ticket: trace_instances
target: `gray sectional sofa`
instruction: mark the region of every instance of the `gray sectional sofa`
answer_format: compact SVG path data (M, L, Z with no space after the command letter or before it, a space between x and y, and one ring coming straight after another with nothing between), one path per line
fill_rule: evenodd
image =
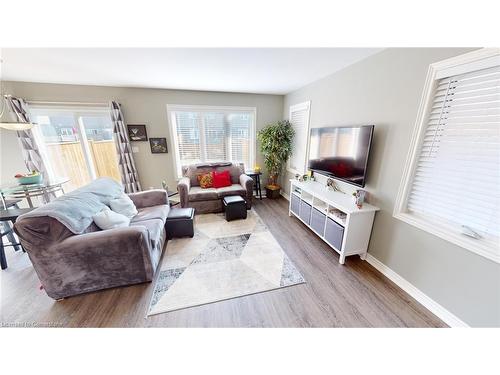
M252 178L244 174L244 164L228 163L194 164L182 167L182 177L179 181L177 186L180 197L180 201L182 208L191 207L195 208L197 214L202 213L209 213L220 212L223 210L222 199L224 196L235 195L240 195L246 200L247 208L251 209L253 194L253 186L254 182ZM214 171L221 172L229 169L232 185L227 187L217 188L208 188L202 189L198 182L197 175Z
M167 195L164 190L150 190L129 195L139 211L132 219L129 227L101 230L93 222L80 234L76 234L71 231L56 218L48 216L36 216L36 209L30 217L20 217L14 226L24 248L27 252L44 289L49 296L56 300L75 295L102 289L151 281L159 262L166 239L165 224L170 208ZM75 215L81 213L71 199L66 199L63 204L70 209L74 208ZM38 208L47 212L51 205L57 207L57 200ZM85 194L92 194L92 184L86 186ZM67 195L77 199L74 195L83 194L76 191ZM80 217L81 220L88 220L88 217ZM100 195L96 190L95 195Z

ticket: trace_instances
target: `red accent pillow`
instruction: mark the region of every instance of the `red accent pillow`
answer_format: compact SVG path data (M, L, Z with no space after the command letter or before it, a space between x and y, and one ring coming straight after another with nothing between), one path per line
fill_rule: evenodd
M225 171L219 172L214 171L213 174L213 187L218 188L230 186L232 185L229 171Z

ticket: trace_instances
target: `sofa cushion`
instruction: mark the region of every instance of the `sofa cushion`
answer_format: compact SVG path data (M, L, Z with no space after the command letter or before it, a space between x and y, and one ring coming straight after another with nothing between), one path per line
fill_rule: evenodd
M202 188L198 186L193 186L189 191L189 201L198 201L211 200L218 199L217 189L213 188L209 188L203 189Z
M199 168L206 167L210 167L214 168L218 167L229 166L233 163L231 162L214 162L210 163L201 163L197 164L198 169Z
M136 223L147 220L156 219L160 219L165 224L170 208L168 205L157 205L159 206L154 206L142 208L138 209L138 214L132 218L131 223Z
M163 189L150 189L152 190L147 190L139 192L131 193L127 194L133 202L137 209L159 205L168 205L169 201L167 191Z
M161 235L164 228L164 222L159 219L152 219L150 220L145 220L137 222L132 222L129 226L144 226L148 230L151 242L152 247L155 248L161 240Z
M233 184L230 186L224 187L216 189L218 199L226 196L235 195L246 195L246 190L239 184Z

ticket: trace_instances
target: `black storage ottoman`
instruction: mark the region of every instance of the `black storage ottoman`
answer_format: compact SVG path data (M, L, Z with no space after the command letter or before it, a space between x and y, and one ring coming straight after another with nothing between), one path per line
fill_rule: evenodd
M223 198L223 203L225 214L226 221L229 221L239 219L247 219L247 214L246 201L240 196L227 196Z
M171 208L168 217L166 221L165 227L167 239L177 238L182 237L194 237L194 215L195 211L194 208Z

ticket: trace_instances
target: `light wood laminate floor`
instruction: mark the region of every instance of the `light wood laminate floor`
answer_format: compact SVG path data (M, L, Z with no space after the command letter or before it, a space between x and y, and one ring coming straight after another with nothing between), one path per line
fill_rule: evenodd
M30 326L97 327L445 327L445 324L371 266L357 256L347 257L345 265L338 264L338 255L321 240L296 219L288 216L288 201L281 199L256 201L254 207L306 280L304 284L153 316L145 318L154 283L149 283L112 289L69 298L59 302L52 300L39 288L40 284L26 254L7 248L8 269L1 272L1 320L3 325Z

